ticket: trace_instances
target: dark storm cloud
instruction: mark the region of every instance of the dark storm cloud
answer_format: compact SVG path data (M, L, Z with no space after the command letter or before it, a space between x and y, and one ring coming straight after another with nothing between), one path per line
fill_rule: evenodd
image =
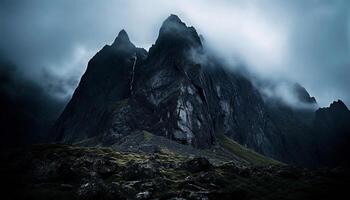
M7 0L0 3L0 53L18 67L15 73L37 85L52 97L65 101L72 93L86 67L88 61L103 45L111 43L121 28L126 29L132 41L138 46L148 48L156 39L161 22L171 13L177 14L189 25L195 26L199 33L203 34L207 42L208 48L218 53L226 62L235 64L238 60L243 62L252 73L267 79L295 81L306 87L312 95L316 97L322 106L326 106L334 99L343 99L350 106L350 100L348 88L350 84L349 39L350 30L349 13L350 4L345 0L324 1L320 0L300 1L284 1L276 0L262 1L256 0L248 1L238 0L230 1L226 0L211 1L207 0L179 1L164 1L158 0L152 1L122 0L89 1L79 0L71 1L67 0L45 1L46 0L14 1Z
M51 127L64 106L64 102L59 100L48 93L39 85L32 81L22 76L18 72L18 68L13 64L5 59L1 59L0 63L0 136L1 134L0 148L4 147L4 146L43 141L47 137L46 133Z
M49 85L49 91L53 84L58 83L55 87L61 87L60 84L70 83L72 79L78 80L85 67L88 60L93 54L92 52L86 52L90 49L96 50L104 43L94 43L95 39L97 35L94 31L103 29L93 20L93 16L89 17L87 13L98 7L89 7L86 3L75 1L71 3L67 1L20 1L16 2L12 1L7 1L4 6L0 6L0 15L2 30L0 42L0 52L12 61L15 65L19 66L19 73L37 82L42 85ZM71 89L65 92L72 93ZM62 86L61 90L67 87ZM80 8L84 12L79 12ZM59 95L62 93L58 90ZM51 79L58 78L59 80Z
M302 83L318 98L322 105L328 104L335 99L343 99L350 106L350 96L349 89L350 81L349 77L350 73L350 1L313 1L313 3L309 3L302 7L303 4L298 5L299 12L294 12L300 17L295 19L291 27L292 31L289 41L289 60L288 62L290 77Z
M199 6L187 7L188 13L192 10L190 19L199 26L199 32L203 33L212 48L226 59L234 63L238 60L243 62L251 73L282 85L285 81L298 82L307 88L311 95L315 96L321 106L326 106L335 99L343 99L349 106L350 102L349 89L350 81L348 77L350 73L350 1L339 0L329 1L314 0L306 1L282 1L276 0L262 1L222 1Z

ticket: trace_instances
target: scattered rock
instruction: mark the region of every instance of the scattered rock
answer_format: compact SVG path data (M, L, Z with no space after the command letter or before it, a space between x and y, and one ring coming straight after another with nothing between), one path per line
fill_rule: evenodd
M206 200L210 199L208 197L209 192L207 191L199 191L197 192L190 192L189 196L188 194L189 199L200 200Z
M159 171L153 163L148 160L148 161L142 163L138 163L133 161L128 162L125 169L122 173L125 180L143 180L153 178L160 173L159 172Z
M88 182L83 184L79 187L79 188L77 192L78 197L81 199L87 200L92 199L100 199L104 192L103 187L100 183L94 182Z
M145 192L141 192L137 194L136 195L136 199L144 200L145 199L149 199L151 197L151 193L148 191L143 191Z
M103 176L109 175L110 174L114 172L117 168L117 164L109 160L103 159L99 159L95 161L94 160L93 167L94 171L95 171L99 174Z
M204 171L209 169L213 167L212 166L210 162L206 158L202 157L197 157L199 158L194 158L189 160L184 163L182 167L187 170L193 173Z
M350 176L347 168L308 170L301 168L283 165L265 166L248 166L231 163L226 163L222 165L213 165L205 158L194 158L184 161L173 155L162 153L155 157L156 153L152 155L132 152L116 152L109 154L104 154L105 149L61 146L54 150L56 156L49 156L54 147L47 145L36 151L26 149L23 151L32 151L31 158L25 159L30 162L17 162L21 158L13 155L10 160L5 160L4 169L7 169L5 178L7 187L17 191L19 187L25 186L23 192L19 193L12 199L19 199L23 196L33 199L81 199L85 200L96 199L172 199L176 200L189 199L249 199L253 197L257 199L265 199L268 193L268 199L279 199L287 194L290 199L316 199L321 196L330 197L326 195L346 195ZM163 162L173 162L177 164L167 168L163 166ZM19 181L22 185L16 185L13 181ZM43 177L34 177L39 175Z

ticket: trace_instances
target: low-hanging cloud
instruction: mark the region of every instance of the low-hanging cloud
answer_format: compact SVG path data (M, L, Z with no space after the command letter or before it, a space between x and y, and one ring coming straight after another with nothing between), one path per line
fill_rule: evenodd
M38 84L53 96L66 101L72 93L86 67L88 60L100 49L106 44L111 43L122 28L126 29L131 39L138 46L148 49L156 39L161 22L172 13L176 14L189 25L193 25L204 37L208 48L234 67L237 60L243 63L252 74L270 80L285 80L297 82L307 88L311 95L316 97L320 106L325 106L335 99L342 99L350 106L350 95L348 91L350 68L350 2L345 0L323 1L319 0L303 1L299 0L293 1L272 0L266 1L220 0L216 1L204 0L184 1L186 0L172 1L152 0L147 2L139 0L73 1L66 0L48 1L40 0L24 1L14 1L6 0L0 2L0 54L8 59L18 67L17 73Z

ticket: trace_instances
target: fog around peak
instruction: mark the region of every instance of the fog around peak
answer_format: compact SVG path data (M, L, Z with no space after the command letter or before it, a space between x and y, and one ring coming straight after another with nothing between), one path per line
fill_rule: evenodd
M91 57L106 44L112 44L120 30L125 29L131 40L136 46L148 49L155 41L163 21L172 14L176 14L189 26L194 26L199 34L204 35L205 47L215 54L232 68L243 66L253 75L267 80L298 82L308 90L311 96L315 96L320 106L328 106L334 99L341 99L350 106L350 95L348 91L350 70L350 2L345 0L323 1L318 0L304 1L299 0L293 1L271 0L267 1L219 0L168 1L154 0L149 1L127 0L112 0L88 2L82 0L70 1L55 1L33 0L14 1L6 0L0 2L0 22L1 26L0 49L0 56L17 66L14 75L40 86L48 95L65 102L72 94ZM286 91L283 87L273 92L283 96L279 91Z

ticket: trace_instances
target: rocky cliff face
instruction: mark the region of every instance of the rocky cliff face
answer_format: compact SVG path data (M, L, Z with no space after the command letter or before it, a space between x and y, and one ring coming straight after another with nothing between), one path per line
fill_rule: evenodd
M332 166L341 165L349 165L349 159L344 159L344 155L349 155L350 151L349 149L350 141L350 112L344 103L340 100L333 102L330 106L326 108L321 108L316 111L314 120L313 125L317 141L317 150L320 161L322 165Z
M114 43L110 46L106 46L91 59L78 87L69 103L57 122L53 130L56 140L68 143L77 143L85 145L96 145L111 146L132 133L144 130L187 145L202 149L207 149L219 145L218 138L224 135L251 149L273 158L288 162L307 163L313 152L313 144L310 138L312 133L310 120L306 120L307 115L313 119L313 111L301 111L276 102L266 101L258 90L248 78L230 70L214 58L204 63L197 60L205 51L200 38L193 27L187 27L177 16L172 15L164 21L159 33L158 39L148 52L133 45L124 30L120 32ZM311 98L305 89L300 86L295 89L297 95L304 103L315 104L316 100Z
M70 143L96 136L102 127L105 115L111 104L130 96L130 84L132 77L132 69L140 66L147 56L147 52L143 49L137 48L130 42L126 32L122 30L111 46L107 45L90 60L86 71L73 95L71 100L58 120L55 126L54 131L58 140L65 142ZM137 66L133 66L136 62Z

